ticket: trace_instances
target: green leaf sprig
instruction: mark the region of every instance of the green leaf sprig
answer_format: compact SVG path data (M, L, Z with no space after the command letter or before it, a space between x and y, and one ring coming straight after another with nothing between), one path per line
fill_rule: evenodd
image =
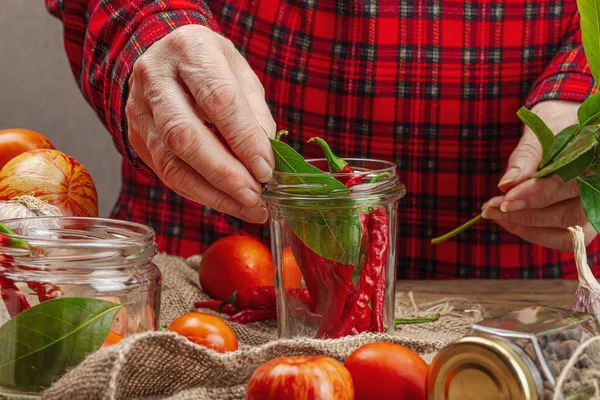
M346 264L355 264L359 258L361 230L358 209L346 207L332 210L324 210L311 208L307 209L288 207L282 207L281 212L293 233L314 252L325 258ZM285 185L296 185L295 192L305 194L320 195L334 192L341 194L348 193L350 189L336 179L310 164L297 152L290 146L279 140L282 135L287 135L288 131L279 131L274 139L270 139L275 159L275 171L296 174L300 175L287 177Z
M578 123L566 128L555 136L542 119L523 106L517 113L522 122L528 126L536 135L542 147L542 161L537 171L531 178L545 178L556 174L566 182L576 179L579 186L582 205L588 219L597 232L600 232L600 148L598 144L600 136L600 92L596 92L585 100L578 108ZM577 5L581 18L582 41L585 53L595 82L600 83L600 0L578 0ZM479 214L459 227L441 236L431 240L432 245L441 243L459 234L474 225L482 219L483 215ZM583 175L591 170L595 175Z

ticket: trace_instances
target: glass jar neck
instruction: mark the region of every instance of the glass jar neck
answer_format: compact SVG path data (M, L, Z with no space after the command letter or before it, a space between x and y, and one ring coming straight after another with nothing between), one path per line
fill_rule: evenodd
M358 204L366 205L372 202L381 203L395 201L404 196L407 188L399 180L394 163L379 160L361 159L345 159L354 172L327 172L327 160L323 159L305 160L319 169L322 173L304 173L274 172L272 180L264 187L263 198L269 203L279 205L296 205L307 202L307 206L332 207L354 207Z
M14 248L0 247L0 254L9 255L8 262L16 266L34 267L34 268L71 270L80 269L85 270L107 268L134 268L149 264L156 253L153 230L145 226L128 222L95 218L59 217L38 217L15 219L2 221L3 224L16 233L7 237L22 241L30 246L23 248Z

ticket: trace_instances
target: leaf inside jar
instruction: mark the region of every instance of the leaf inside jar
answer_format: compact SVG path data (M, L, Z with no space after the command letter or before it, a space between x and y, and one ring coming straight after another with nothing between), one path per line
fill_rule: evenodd
M280 211L294 234L309 248L322 257L345 264L356 264L359 258L361 231L359 210L350 206L347 199L342 199L340 206L321 208L318 200L302 205L281 207ZM277 183L293 186L285 190L293 193L321 195L334 193L339 194L349 193L349 189L341 182L307 162L301 155L288 145L278 140L281 134L275 139L271 139L276 164L275 171L301 175L284 177L285 181Z
M6 322L0 329L0 386L25 391L40 391L50 386L53 381L69 369L77 365L88 355L101 347L110 330L116 315L123 305L92 298L69 298L65 297L43 302L23 312Z

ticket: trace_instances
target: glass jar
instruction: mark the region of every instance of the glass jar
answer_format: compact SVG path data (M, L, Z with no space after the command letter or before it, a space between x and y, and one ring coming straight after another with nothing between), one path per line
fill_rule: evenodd
M153 230L142 225L106 219L63 217L42 217L6 220L1 223L16 234L7 235L10 247L0 247L0 289L3 300L0 304L0 395L35 395L48 387L67 370L75 366L88 354L103 346L113 344L127 335L148 330L156 330L159 316L161 280L160 270L151 262L156 250Z
M325 173L326 178L319 174L276 172L264 190L264 198L269 208L272 252L276 269L275 283L277 294L278 337L299 337L333 338L365 332L390 332L394 329L397 217L397 202L405 193L405 187L398 179L395 163L376 160L358 159L346 159L355 173ZM326 159L306 160L322 171L327 171ZM293 277L296 268L295 263L303 276L300 289Z
M467 335L441 350L432 363L428 383L428 399L457 400L479 399L480 393L486 393L490 398L499 399L551 400L554 395L555 386L563 369L580 346L591 338L600 335L600 327L597 320L591 314L549 307L533 306L473 325ZM568 385L563 388L561 398L587 400L594 389L589 381L597 381L597 375L586 382L585 370L594 367L596 375L598 368L591 357L587 363L581 361L566 376Z

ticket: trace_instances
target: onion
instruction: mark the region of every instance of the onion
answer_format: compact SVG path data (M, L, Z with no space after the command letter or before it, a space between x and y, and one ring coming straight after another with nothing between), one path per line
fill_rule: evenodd
M25 152L9 161L0 171L0 200L7 200L25 195L31 195L58 207L65 216L98 217L98 202L96 188L90 175L83 165L71 157L59 151L50 149L42 149Z
M20 196L11 200L5 201L0 201L0 221L19 218L44 217L62 216L61 212L58 208L32 196ZM35 228L60 228L59 221L43 222L23 221L10 228L21 235L28 235L29 230Z
M596 279L588 266L585 245L585 237L581 227L577 226L568 228L572 238L574 249L575 260L577 268L579 281L578 287L576 291L571 309L577 311L591 313L600 319L600 284Z

